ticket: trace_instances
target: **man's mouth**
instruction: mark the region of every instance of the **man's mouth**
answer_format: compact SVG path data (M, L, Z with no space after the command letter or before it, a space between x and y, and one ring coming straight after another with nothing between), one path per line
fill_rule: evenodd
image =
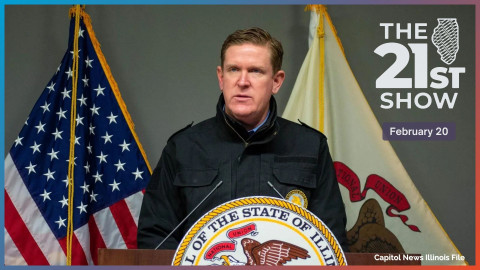
M247 95L236 95L235 94L234 99L241 102L243 101L246 101L251 99L251 97Z

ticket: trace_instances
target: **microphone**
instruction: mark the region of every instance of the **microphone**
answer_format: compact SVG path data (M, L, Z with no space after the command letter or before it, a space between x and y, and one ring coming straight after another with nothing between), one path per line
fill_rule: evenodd
M284 196L276 189L270 181L267 181L268 185L283 199L285 200Z
M204 197L200 203L198 203L196 207L188 213L188 214L172 231L159 243L155 249L156 250L175 232L189 217L190 215L194 213L197 208L216 190L223 182L224 181L219 181L219 183Z

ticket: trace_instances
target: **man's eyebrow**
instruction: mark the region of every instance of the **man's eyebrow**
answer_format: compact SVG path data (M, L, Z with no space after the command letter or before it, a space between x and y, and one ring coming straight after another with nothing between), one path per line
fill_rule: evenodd
M262 70L266 69L266 67L262 65L250 65L245 68L250 69L262 69ZM225 68L237 67L240 65L236 64L224 64Z

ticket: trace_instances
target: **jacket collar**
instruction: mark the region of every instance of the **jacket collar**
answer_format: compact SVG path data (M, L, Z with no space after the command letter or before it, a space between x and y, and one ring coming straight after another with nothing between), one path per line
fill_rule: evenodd
M277 120L277 109L276 102L273 96L271 97L270 102L269 108L270 112L264 124L251 136L248 135L248 132L242 124L238 121L232 117L227 114L224 110L225 103L223 93L222 93L219 98L217 105L217 119L222 123L224 123L229 130L241 137L242 141L250 143L257 142L261 143L266 140L268 141L276 135L278 131L279 127Z

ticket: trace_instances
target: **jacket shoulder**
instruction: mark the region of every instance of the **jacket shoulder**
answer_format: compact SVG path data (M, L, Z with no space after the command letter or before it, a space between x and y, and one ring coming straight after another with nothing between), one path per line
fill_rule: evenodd
M304 132L312 133L316 135L321 137L322 139L326 139L326 137L323 133L316 129L310 126L298 119L298 123L283 118L279 118L279 123L284 126L286 127L295 129L299 131Z
M171 135L167 142L169 142L172 140L176 140L191 139L192 136L195 136L202 133L207 133L212 131L215 127L214 118L210 118L205 120L204 120L196 124L195 125L193 121L189 124L183 128Z
M192 127L194 122L192 120L192 122L183 128L177 131L170 136L167 141L168 142L172 139L179 134Z

